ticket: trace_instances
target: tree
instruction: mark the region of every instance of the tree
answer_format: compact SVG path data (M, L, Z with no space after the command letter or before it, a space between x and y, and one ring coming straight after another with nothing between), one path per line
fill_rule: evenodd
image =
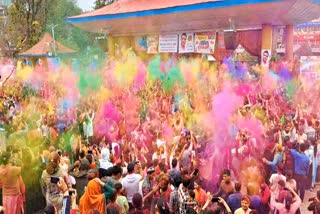
M114 3L116 0L97 0L95 1L95 5L94 9L98 9L110 4Z
M16 48L24 50L29 48L33 45L38 41L43 30L43 27L46 21L46 8L47 10L49 0L13 0L12 5L8 7L8 21L6 27L6 34L4 39L8 42L15 44Z
M82 13L82 11L77 5L75 0L52 0L52 3L50 4L50 8L48 8L47 22L45 31L52 34L51 26L56 24L56 28L54 29L55 35L55 39L65 45L71 48L76 50L80 50L84 49L92 43L93 36L92 33L86 32L79 28L73 26L65 21L65 18L72 16L78 15Z

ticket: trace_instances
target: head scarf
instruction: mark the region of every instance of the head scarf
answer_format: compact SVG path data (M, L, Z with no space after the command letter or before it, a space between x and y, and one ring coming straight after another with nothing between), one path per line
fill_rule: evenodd
M92 180L90 181L89 181L85 192L83 196L80 198L79 209L82 214L89 213L89 211L93 209L97 210L101 213L105 213L105 197L103 193L101 193L101 188L99 184L96 181Z
M105 148L103 150L102 148L101 154L102 160L106 161L110 161L110 153L109 149Z

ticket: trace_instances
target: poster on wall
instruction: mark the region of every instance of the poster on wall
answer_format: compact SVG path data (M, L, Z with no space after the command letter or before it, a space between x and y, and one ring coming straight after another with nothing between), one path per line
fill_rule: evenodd
M135 41L135 50L138 51L147 51L148 46L147 45L147 36L136 36L134 37Z
M170 34L166 35L160 35L159 38L159 52L166 53L173 53L177 52L178 46L178 35L176 34Z
M264 48L261 52L261 66L268 67L269 67L271 56L271 50L265 49Z
M285 53L285 43L284 38L285 40L284 32L285 34L285 28L283 27L279 27L275 29L275 32L276 36L275 34L276 46L276 52L279 53Z
M179 53L193 53L194 51L194 33L181 33L183 34L179 34Z
M214 53L215 44L216 34L215 32L204 32L202 33L196 33L195 36L195 52L198 53L206 54L210 54Z
M147 36L147 53L150 54L154 54L158 53L158 36L156 35L150 35L152 36Z
M217 43L218 47L218 48L223 49L225 48L224 33L223 31L219 31L217 34L217 39L218 45Z
M315 80L319 80L320 78L320 56L301 56L300 59L300 75L302 75L304 77L311 78L309 79Z

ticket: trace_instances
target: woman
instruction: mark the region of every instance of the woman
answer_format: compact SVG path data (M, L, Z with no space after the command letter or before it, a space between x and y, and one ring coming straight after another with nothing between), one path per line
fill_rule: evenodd
M80 199L79 208L80 212L83 214L89 213L90 210L96 210L100 212L101 213L105 213L106 207L106 201L114 192L113 188L107 183L102 182L99 178L95 178L95 179L89 181L86 189L84 194L83 195ZM104 188L104 192L100 191L102 186Z
M127 214L129 210L129 206L127 198L125 196L125 189L123 188L121 183L115 183L114 187L116 191L117 195L116 202L121 208L122 212L122 214Z
M103 193L101 192L101 188L99 184L99 183L94 180L90 180L88 184L85 192L81 198L80 199L79 205L79 209L82 214L88 213L89 211L94 209L99 211L101 213L105 213L105 207L106 209L105 201L105 197Z
M113 165L110 161L110 150L107 148L103 148L101 152L101 157L103 158L99 160L100 162L100 168L106 169L106 170L113 166Z
M17 214L24 213L23 210L21 194L20 181L21 167L11 166L13 165L9 162L10 158L10 153L6 152L4 152L1 157L1 164L3 164L0 168L0 175L2 186L3 195L2 197L4 210L6 210L6 213L11 214Z

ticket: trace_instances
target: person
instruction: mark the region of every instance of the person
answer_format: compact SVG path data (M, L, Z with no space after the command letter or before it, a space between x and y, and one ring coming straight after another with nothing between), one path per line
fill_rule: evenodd
M271 195L278 200L279 198L279 192L280 194L279 188L279 184L278 186L279 181L283 180L285 184L286 180L286 178L283 174L283 168L281 164L280 164L277 170L277 173L271 175L270 180L269 178L270 186Z
M180 212L185 213L188 208L192 208L196 206L196 203L190 201L189 188L192 179L191 176L187 175L184 175L182 179L182 184L180 184L179 190L178 190L180 206Z
M316 197L309 199L310 202L310 200L312 201L310 205L308 206L308 210L314 212L312 213L316 214L320 213L320 190L318 190L317 193Z
M19 182L21 171L21 167L13 166L10 162L10 160L11 156L9 152L4 152L1 156L1 164L2 164L0 168L0 183L2 183L2 191L3 206L6 213L11 214L19 213L24 212L22 204L20 194L21 196L21 191L19 186Z
M252 210L248 207L250 207L250 197L246 195L244 195L243 197L242 195L241 202L241 207L236 210L235 210L234 214L249 214Z
M153 187L152 183L154 179L155 168L151 167L147 169L147 175L145 179L143 181L142 185L142 189L143 197L147 196L153 189ZM152 199L150 196L148 199L144 200L144 208L146 209L150 209L151 205Z
M139 182L143 180L143 176L134 172L136 172L136 164L132 162L133 163L129 163L127 167L128 175L125 176L122 180L122 184L124 188L127 192L127 198L130 206L132 207L132 200L133 196L135 193L139 193ZM143 171L142 172L143 174Z
M132 197L132 208L129 212L129 214L146 214L145 210L144 212L142 206L143 205L143 201L142 197L140 193L135 193Z
M106 205L106 195L102 193L101 189L100 185L103 183L97 182L96 180L93 180L89 181L86 189L84 193L80 199L79 204L79 209L81 213L88 213L90 210L95 209L99 211L101 213L105 213L106 208L105 203Z
M221 197L227 199L228 196L234 192L234 182L233 182L231 177L231 173L229 169L224 169L222 172L222 180L221 180L219 189L217 193L213 195L215 196L213 197Z
M99 160L100 162L100 168L107 170L113 166L113 165L110 161L110 150L107 148L103 148L101 152L101 159Z
M302 201L304 198L306 185L308 172L309 168L309 160L310 162L308 155L305 154L306 146L305 144L300 144L299 149L300 147L300 151L299 152L294 149L291 149L290 152L294 159L294 177L296 181L297 185L297 189L299 193L299 195Z
M175 158L173 158L171 162L172 167L169 171L168 169L168 172L170 176L170 179L171 183L173 181L175 177L181 177L181 173L178 167L178 160Z
M296 192L289 186L287 186L287 189L291 192L287 192L284 202L286 203L282 203L276 202L276 201L274 197L271 197L270 205L271 209L272 210L276 210L280 213L278 214L295 214L302 202L300 198ZM294 199L293 197L294 195Z
M119 206L116 202L117 197L117 193L115 192L113 192L109 197L110 202L108 204L106 207L106 210L108 214L122 214L122 211L120 205Z
M262 158L263 162L270 166L271 166L272 172L272 173L276 173L277 171L278 165L283 161L283 157L284 151L282 146L277 144L276 149L273 161L272 162L267 160L268 159Z
M116 191L117 195L116 202L121 208L122 212L122 214L127 214L129 211L129 206L127 198L125 197L126 193L120 182L119 182L115 184L114 187Z
M174 177L173 181L173 185L174 189L173 190L170 194L169 207L170 213L179 213L180 204L179 191L179 187L181 183L181 177Z
M271 193L268 185L264 182L260 185L260 191L259 195L261 200L262 213L269 213L270 211L269 200L270 202Z
M63 193L63 202L62 213L76 213L77 206L76 201L77 197L77 193L75 189L69 188L68 187L63 178L60 178L59 183L58 181L57 185L62 193ZM55 208L56 212L58 211Z
M235 192L229 195L228 200L227 198L227 203L230 208L233 214L235 211L235 210L239 209L241 206L242 193L240 192L241 190L241 183L239 182L235 182Z
M85 117L85 121L83 123L84 135L88 141L89 145L93 144L92 143L93 135L93 129L94 131L93 125L93 121L95 116L95 112L94 114L93 110L90 110L90 111L86 113ZM91 117L90 115L91 113Z
M68 176L62 169L59 165L60 161L60 157L58 153L56 152L51 152L50 154L49 161L48 165L46 167L41 176L41 180L40 182L43 194L45 196L47 205L51 204L56 207L57 210L60 211L62 207L63 203L63 195L60 191L57 185L53 182L52 177L56 178L60 178L60 177L64 179L68 185L70 185L69 181Z
M201 188L201 186L197 183L199 182L194 182L194 187L195 199L196 201L201 207L204 206L205 203L207 199L207 195L205 190Z
M186 33L182 33L180 37L180 50L185 51L186 49L187 35Z

